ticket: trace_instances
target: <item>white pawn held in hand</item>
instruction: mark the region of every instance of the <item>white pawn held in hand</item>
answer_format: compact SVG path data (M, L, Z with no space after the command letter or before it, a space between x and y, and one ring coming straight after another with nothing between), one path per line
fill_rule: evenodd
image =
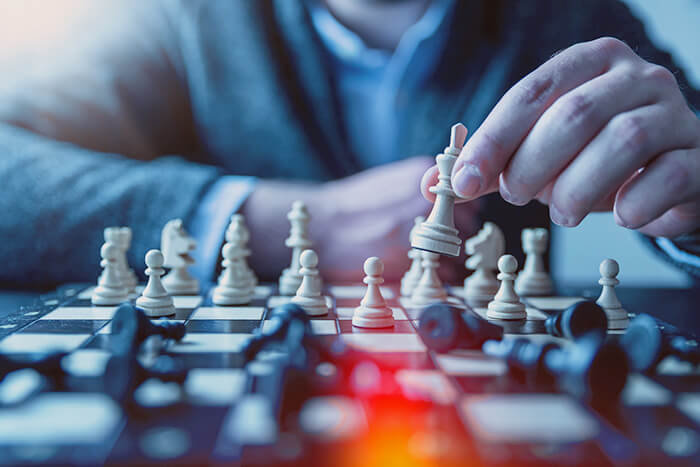
M488 305L487 317L493 319L509 320L526 319L526 307L521 301L514 288L514 282L516 277L517 261L515 257L511 255L503 255L498 262L498 268L500 272L497 277L501 282L500 288L492 301Z
M602 285L602 291L600 296L596 302L605 312L608 319L608 329L626 329L629 323L629 319L626 311L622 306L617 296L614 288L619 284L619 280L616 278L619 273L619 265L614 259L605 259L601 264L599 270L601 277L598 284Z
M411 297L410 301L412 306L423 306L435 303L447 301L447 293L443 286L437 273L437 269L439 266L439 254L427 251L421 251L423 273Z
M300 256L300 273L302 276L302 282L291 302L296 304L303 308L308 315L317 316L327 314L329 310L325 298L321 293L322 288L318 268L318 257L314 250L305 250Z
M453 167L460 153L467 135L467 129L463 124L459 123L453 126L451 130L450 146L445 149L443 153L435 157L439 172L438 185L429 188L430 192L436 195L435 202L428 218L416 232L411 241L412 247L455 257L459 255L461 242L454 221L454 207L456 195L451 184L451 175Z
M103 271L99 278L97 287L94 290L91 299L92 303L96 305L118 305L128 299L128 290L121 281L118 268L118 257L120 253L119 247L112 243L107 242L102 245L100 253L102 259L101 264Z
M175 309L172 298L163 285L161 278L165 272L163 268L164 258L160 250L152 249L147 252L145 256L145 262L147 266L145 273L148 277L148 282L141 295L136 301L136 306L143 309L146 315L153 317L167 316L175 314Z
M421 263L422 259L421 250L411 248L408 253L408 256L411 260L411 264L409 269L401 279L400 288L401 295L405 297L410 297L418 283L422 275L422 267ZM415 234L425 220L424 216L417 216L414 220L414 225L410 232L409 237L411 243Z
M392 310L387 305L381 293L380 285L385 281L382 276L384 268L383 262L377 257L369 257L364 264L364 271L366 275L364 281L367 285L367 289L365 295L361 301L360 306L355 309L352 320L353 326L367 328L379 328L390 327L394 325L394 320Z
M522 231L521 237L523 250L526 254L525 264L523 270L519 273L515 283L515 290L521 296L537 296L548 295L553 292L553 286L552 281L544 266L544 255L547 249L548 239L548 231L543 228L535 228L529 229L527 228Z
M499 288L500 284L493 271L497 269L498 260L505 252L505 238L500 228L492 222L485 222L482 228L476 235L465 242L465 250L470 256L465 263L466 268L476 271L464 280L464 297L467 304L474 307L484 307L493 299Z
M287 247L292 248L292 256L290 266L284 269L279 280L279 293L282 295L294 295L300 286L302 281L302 275L299 273L300 265L299 257L303 251L312 247L312 243L309 236L309 228L310 216L304 202L300 201L295 201L287 217L290 223L290 234L284 243Z
M254 287L251 287L250 279L243 267L243 253L236 243L226 243L221 251L224 258L222 264L224 268L219 278L217 286L213 289L212 302L217 305L241 305L249 303L252 299L254 294Z

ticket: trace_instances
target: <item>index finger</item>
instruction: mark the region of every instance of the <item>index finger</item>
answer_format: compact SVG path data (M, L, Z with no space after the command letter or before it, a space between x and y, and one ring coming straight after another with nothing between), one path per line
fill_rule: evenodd
M498 177L531 129L547 108L560 96L607 71L613 63L633 53L623 42L613 38L602 38L589 42L576 44L553 57L517 83L503 96L478 129L464 146L452 172L452 184L458 196L470 199L498 190Z

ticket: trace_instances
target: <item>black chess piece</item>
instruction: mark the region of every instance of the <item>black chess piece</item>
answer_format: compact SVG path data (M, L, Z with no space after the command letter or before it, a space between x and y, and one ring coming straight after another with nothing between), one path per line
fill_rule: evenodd
M110 343L114 353L122 355L132 352L145 340L150 336L155 335L159 335L166 339L173 339L178 341L182 339L186 333L186 331L184 323L164 321L166 322L153 321L140 309L129 303L124 303L119 306L114 315L111 324L112 327Z
M503 328L480 317L470 310L463 310L445 303L436 303L425 308L420 315L418 331L423 341L429 348L438 352L445 352L455 349L479 349L487 340L500 340L503 335Z
M686 338L680 335L666 332L659 326L654 318L646 314L640 314L630 323L625 333L621 338L621 343L628 356L631 365L634 370L641 372L650 372L655 370L659 362L669 355L697 366L700 362L700 349L696 340Z
M572 339L575 339L589 333L594 332L604 336L607 331L608 322L607 317L602 307L591 301L580 301L570 306L561 312L551 316L545 321L545 325L547 332L554 336Z
M160 355L150 364L146 366L133 354L125 354L123 355L113 355L108 362L102 379L105 391L113 397L117 402L128 404L133 403L133 395L138 386L148 379L153 378L165 383L172 382L183 385L189 373L179 360L167 355Z
M257 354L265 347L273 343L279 346L298 346L303 339L311 335L310 319L304 310L298 305L290 303L272 309L269 313L268 319L270 323L265 330L259 329L248 341L243 350L243 354L247 361L254 359ZM299 342L292 344L293 338Z
M617 401L626 382L629 371L629 366L625 352L619 344L614 341L605 341L595 332L583 336L564 349L553 343L541 344L531 342L525 338L501 341L487 341L483 347L484 352L490 355L505 359L511 369L531 377L536 384L553 385L563 391L585 400L595 407L607 407Z
M63 389L65 380L67 374L61 365L61 361L68 354L64 352L56 352L58 353L40 354L33 354L18 356L11 356L0 354L0 383L9 373L23 369L31 369L40 374L50 382L54 390L59 390Z

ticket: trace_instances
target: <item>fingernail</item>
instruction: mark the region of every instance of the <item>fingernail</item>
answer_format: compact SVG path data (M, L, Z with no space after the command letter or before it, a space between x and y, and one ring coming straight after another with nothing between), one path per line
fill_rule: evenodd
M564 215L551 203L549 207L550 218L554 224L565 227L571 227L577 224L574 219L569 218Z
M465 164L454 176L452 181L454 190L457 195L463 198L469 198L475 196L480 191L482 184L482 177L477 167L471 164Z
M501 175L500 185L499 190L502 197L508 202L513 205L522 206L526 204L531 200L525 199L511 193Z
M632 224L623 219L619 212L618 213L617 203L616 203L613 209L614 218L616 223L622 227L629 229L636 229L640 227L641 226L636 225L632 225Z

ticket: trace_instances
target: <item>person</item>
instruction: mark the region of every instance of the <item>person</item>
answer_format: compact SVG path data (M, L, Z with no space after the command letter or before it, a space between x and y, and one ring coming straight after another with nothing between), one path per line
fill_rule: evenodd
M617 223L646 235L657 252L697 277L700 273L697 255L700 220L700 122L690 106L700 107L700 97L670 56L650 42L641 23L617 0L526 0L419 0L103 1L67 0L49 3L32 0L4 6L0 30L0 176L4 182L0 223L0 279L4 284L43 285L96 278L102 227L129 224L134 234L129 262L141 266L144 252L157 245L161 227L170 219L181 217L198 243L196 273L201 280L213 278L226 226L232 212L243 212L251 232L252 264L260 276L274 279L289 260L286 213L294 199L305 200L313 217L311 230L324 276L330 281L360 278L362 259L373 254L384 258L388 280L398 278L407 265L408 232L415 216L427 213L436 172L432 158L447 144L450 125L461 120L472 131L451 175L456 192L466 201L455 208L458 227L466 236L488 219L503 227L509 251L517 252L521 228L555 223L572 227L594 210L613 210Z

